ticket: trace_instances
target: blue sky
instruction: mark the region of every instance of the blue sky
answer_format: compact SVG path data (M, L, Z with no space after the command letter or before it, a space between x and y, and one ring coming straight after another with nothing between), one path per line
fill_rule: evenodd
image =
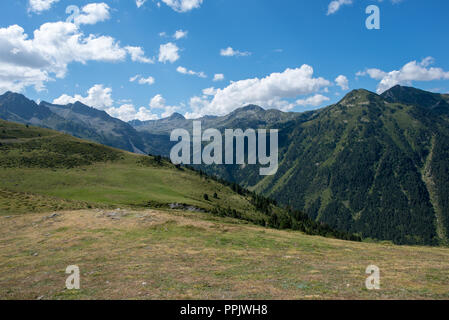
M206 114L223 115L250 102L266 108L276 108L286 111L303 111L318 108L338 101L349 90L360 88L381 92L396 84L412 85L437 92L449 93L449 2L445 0L335 0L145 0L17 0L2 1L0 13L0 94L9 90L23 93L33 99L65 104L79 100L126 121L136 118L143 120L165 117L176 111L189 117L198 117ZM380 10L380 30L367 30L365 8L376 4ZM71 5L79 8L81 14L67 22L66 8Z

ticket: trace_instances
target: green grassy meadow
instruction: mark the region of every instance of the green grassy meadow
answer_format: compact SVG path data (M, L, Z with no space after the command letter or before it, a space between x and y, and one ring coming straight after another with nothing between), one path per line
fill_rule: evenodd
M34 128L1 121L0 126L0 215L22 212L58 209L70 209L100 207L120 207L143 208L165 206L172 203L181 203L208 210L214 207L230 207L250 215L256 214L248 199L234 192L230 188L187 168L178 168L166 161L156 162L153 157L138 155L91 143L49 130ZM29 201L33 196L40 201ZM208 200L204 200L204 194L208 194ZM217 193L218 197L214 198L213 193Z

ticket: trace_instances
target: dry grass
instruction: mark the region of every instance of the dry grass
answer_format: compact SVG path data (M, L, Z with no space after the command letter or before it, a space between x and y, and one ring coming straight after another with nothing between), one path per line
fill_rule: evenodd
M50 213L38 213L0 217L0 299L263 299L449 299L449 248L410 247L348 242L318 237L306 236L301 233L266 229L246 224L236 220L215 218L205 214L170 211L118 211L114 217L107 216L108 210L59 211L56 217L50 217ZM381 291L369 291L365 289L365 268L372 263L381 268ZM81 290L65 290L65 268L69 265L79 265L81 272Z

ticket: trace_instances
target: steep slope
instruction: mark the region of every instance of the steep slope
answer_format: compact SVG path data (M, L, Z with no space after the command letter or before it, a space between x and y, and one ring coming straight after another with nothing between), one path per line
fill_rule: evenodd
M444 181L447 159L443 160L449 136L447 119L444 115L448 110L438 95L431 94L432 102L425 91L421 97L415 89L396 87L380 96L365 90L353 91L337 104L324 109L312 120L295 124L288 133L288 139L292 142L281 156L282 160L278 173L259 182L255 189L276 199L281 203L305 210L313 219L325 222L338 229L361 233L365 237L392 240L397 243L416 243L435 244L443 240L447 231L447 215L445 190L449 180ZM442 207L439 216L430 196L428 187L423 178L426 161L430 161L431 178L436 179L434 191ZM432 155L429 160L433 137L435 141ZM437 235L437 227L443 231Z

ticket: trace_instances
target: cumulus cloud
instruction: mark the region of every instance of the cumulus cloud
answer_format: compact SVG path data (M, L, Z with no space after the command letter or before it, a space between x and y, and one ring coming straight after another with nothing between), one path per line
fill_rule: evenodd
M11 65L0 63L0 94L1 94L7 91L20 92L26 87L30 86L34 86L36 91L41 91L45 89L45 83L52 80L48 73L48 72L31 67L23 66Z
M136 82L142 85L146 84L151 85L155 83L155 79L151 76L145 78L140 75L136 75L136 76L130 78L129 81L132 82Z
M111 62L123 61L129 52L133 61L145 61L143 54L139 56L137 47L122 48L116 40L109 36L90 35L85 36L76 24L65 22L55 22L42 24L39 29L35 30L31 39L25 32L23 28L17 25L13 25L6 28L0 28L0 92L7 90L22 91L25 87L32 86L39 91L45 89L45 83L51 81L53 77L64 78L69 64L76 62L84 64L90 61Z
M197 76L201 78L205 78L208 76L203 72L197 72L193 71L181 66L180 66L175 70L180 73L182 74L191 75Z
M176 106L172 106L166 105L166 101L163 97L162 95L158 94L152 98L149 104L149 105L152 110L155 109L159 109L163 110L163 113L161 114L162 118L170 117L171 115L180 109L180 107Z
M147 0L136 0L136 5L139 9Z
M300 99L296 101L296 104L299 106L311 106L316 107L321 105L325 102L330 100L329 98L320 94L316 94L316 95L309 97L305 99Z
M349 88L348 81L347 77L343 75L340 75L335 79L335 83L343 90L348 90Z
M73 23L77 25L85 24L90 25L96 24L98 22L102 22L110 18L110 12L109 14L110 7L105 3L90 3L81 8L81 13L77 15L73 18Z
M53 100L53 104L65 105L70 103L74 103L78 101L86 105L102 110L112 106L114 102L112 98L112 88L106 88L101 84L96 84L87 91L87 96L82 96L77 94L74 96L70 96L66 94L61 95L59 98Z
M187 37L188 31L178 30L177 30L173 36L176 40L177 40Z
M159 117L155 114L154 114L148 109L144 107L139 107L141 108L136 109L133 104L125 104L118 107L112 107L105 110L110 116L114 117L126 122L133 120L147 121L150 120L157 120Z
M400 69L387 72L374 68L363 71L359 71L356 75L359 76L363 76L367 75L373 79L380 81L377 88L377 92L381 93L396 85L412 85L413 81L426 81L445 80L449 79L449 71L445 71L440 68L429 67L434 63L434 59L431 57L427 57L420 62L412 61L406 64Z
M287 69L281 73L273 73L261 79L257 78L242 80L235 82L223 89L218 89L208 88L207 92L203 92L203 96L195 96L190 99L190 105L192 112L187 113L186 116L192 118L208 115L224 115L238 108L248 104L256 104L266 108L274 108L282 110L291 110L296 104L284 99L293 98L302 95L307 95L318 92L332 83L321 77L314 77L314 71L312 67L308 65L304 65L299 68L293 69Z
M236 50L235 51L232 47L228 47L228 48L220 50L220 55L223 56L229 57L238 56L248 56L252 54L249 52L243 52Z
M161 45L160 44L159 56L158 61L164 63L168 62L172 63L176 62L180 57L178 51L179 53L179 48L174 44L170 42L169 43Z
M50 9L53 4L59 2L59 0L29 0L28 10L31 12L33 12L39 14Z
M161 1L170 7L177 12L183 13L186 12L199 8L203 2L203 0L163 0Z
M226 77L222 74L215 74L213 80L214 82L223 81L225 78Z
M154 60L150 58L145 57L145 55L144 51L141 47L127 46L126 45L125 49L129 54L131 56L131 60L135 62L138 62L150 64L154 63Z

